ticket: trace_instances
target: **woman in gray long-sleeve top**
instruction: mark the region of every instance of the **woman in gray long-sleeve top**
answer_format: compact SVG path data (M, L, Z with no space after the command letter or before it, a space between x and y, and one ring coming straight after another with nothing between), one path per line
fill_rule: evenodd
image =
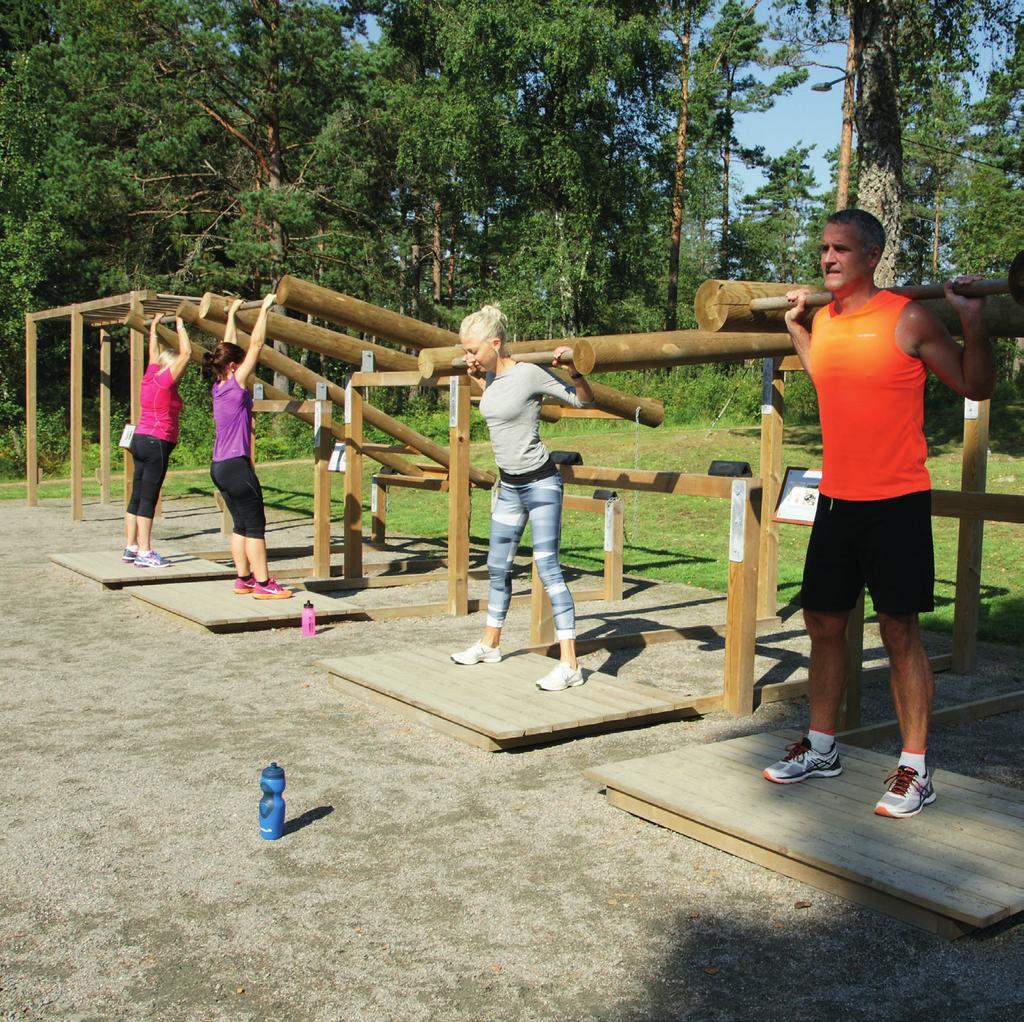
M500 662L500 637L511 599L511 568L526 522L530 521L535 563L552 605L556 634L560 644L560 663L536 683L545 691L558 691L583 684L584 679L576 661L574 605L560 568L559 549L563 487L561 476L538 434L542 397L550 397L577 408L593 402L593 394L587 380L570 364L570 374L576 386L570 386L542 367L514 361L505 350L507 319L496 306L486 306L463 320L459 331L469 374L486 382L479 409L487 424L500 476L499 494L492 512L488 561L490 583L486 624L482 639L464 651L451 655L454 662L467 665ZM555 350L556 358L570 348L563 346Z

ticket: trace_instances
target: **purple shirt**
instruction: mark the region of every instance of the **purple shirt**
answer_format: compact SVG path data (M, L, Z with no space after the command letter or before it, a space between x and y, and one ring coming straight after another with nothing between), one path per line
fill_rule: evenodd
M223 382L214 382L212 389L212 401L216 435L212 460L218 462L237 457L251 457L251 436L252 396L250 390L241 386L233 376Z
M149 363L140 385L140 413L136 428L138 434L154 437L175 444L178 439L180 415L183 403L169 369L162 369L158 363Z

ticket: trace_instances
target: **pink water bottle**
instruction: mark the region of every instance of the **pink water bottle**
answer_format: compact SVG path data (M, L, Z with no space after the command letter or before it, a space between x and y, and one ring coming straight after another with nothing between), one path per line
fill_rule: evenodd
M316 621L315 610L311 601L307 600L303 605L301 617L301 630L303 636L314 636L316 633Z

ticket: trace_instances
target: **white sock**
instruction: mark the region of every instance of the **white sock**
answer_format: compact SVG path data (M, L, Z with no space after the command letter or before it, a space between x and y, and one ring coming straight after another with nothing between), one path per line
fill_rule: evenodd
M815 730L808 730L807 735L813 751L819 754L823 754L829 752L834 744L834 734Z
M138 550L138 545L136 544L131 544L126 547L127 550L137 552Z
M914 753L903 750L899 759L898 766L905 766L913 768L917 773L919 777L925 777L927 774L925 753Z

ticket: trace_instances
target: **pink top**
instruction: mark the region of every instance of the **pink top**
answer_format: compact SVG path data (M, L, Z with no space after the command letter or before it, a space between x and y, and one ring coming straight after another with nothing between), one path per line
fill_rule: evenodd
M179 421L183 403L169 369L162 369L158 363L151 363L146 370L140 386L140 414L136 429L138 434L154 437L172 443L178 441Z

